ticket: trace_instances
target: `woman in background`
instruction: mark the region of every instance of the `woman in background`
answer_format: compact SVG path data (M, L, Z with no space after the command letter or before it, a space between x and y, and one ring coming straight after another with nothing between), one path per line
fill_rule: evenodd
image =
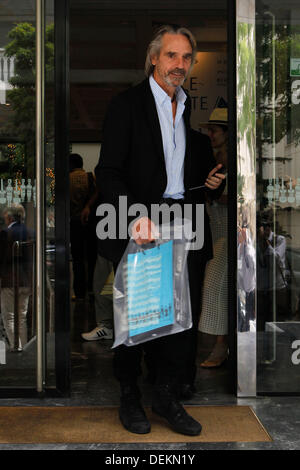
M227 185L222 195L217 201L207 201L207 210L210 216L210 220L213 240L214 257L208 263L206 270L203 291L203 296L202 311L199 324L199 330L204 333L216 336L215 346L206 360L200 364L203 368L219 367L227 359L228 353L228 314L227 303L228 295L227 291L228 287L227 262L228 264L227 247ZM211 142L217 164L221 163L226 171L227 168L228 121L227 112L227 108L215 108L212 113L206 126Z

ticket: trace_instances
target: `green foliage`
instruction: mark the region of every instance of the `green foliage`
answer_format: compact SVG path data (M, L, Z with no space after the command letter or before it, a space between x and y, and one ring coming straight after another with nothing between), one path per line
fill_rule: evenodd
M238 81L237 88L239 99L242 99L242 105L238 107L243 111L238 116L238 140L246 138L249 148L255 144L255 135L253 130L255 129L255 60L254 37L254 29L253 25L244 23L238 23L238 31L239 53L237 60L238 74Z
M23 173L25 165L25 146L22 144L0 144L1 159L5 160L7 163L5 172L1 172L1 178L5 179L10 178L14 180L19 179Z
M35 28L32 24L24 22L25 23L19 23L9 32L8 36L10 41L5 48L5 55L9 57L14 57L15 61L15 73L10 82L14 87L7 92L7 100L10 104L14 112L2 130L2 133L11 137L12 141L17 140L25 143L27 152L27 163L26 168L29 177L33 177L34 171L35 139L35 80L36 72L35 68L36 40L36 35ZM46 27L45 38L45 107L46 111L45 122L47 139L51 140L53 138L54 126L54 104L53 81L54 59L54 24L51 24Z
M273 50L275 50L275 143L280 142L284 136L289 135L290 140L297 146L300 141L300 106L292 104L291 95L291 86L293 79L290 75L290 58L300 58L300 27L295 25L276 24L274 37L271 23L268 21L257 24L256 31L257 71L257 87L256 91L257 111L257 136L260 142L260 145L272 143L273 139L272 125L273 111L272 103L273 95Z
M255 161L255 152L252 151L255 147L255 121L256 117L255 112L255 52L254 29L254 25L239 22L237 28L238 40L237 71L237 93L238 97L237 116L237 137L238 147L247 145L249 155L253 160L252 164L254 169ZM244 156L239 155L238 159L239 165L237 179L238 203L243 205L245 201L245 194L244 194L246 182L244 171Z

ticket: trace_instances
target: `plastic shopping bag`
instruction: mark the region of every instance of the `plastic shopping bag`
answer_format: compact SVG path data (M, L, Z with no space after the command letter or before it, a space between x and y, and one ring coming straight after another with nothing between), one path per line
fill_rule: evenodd
M169 225L160 225L159 230L159 238L153 243L140 246L131 238L117 269L115 276L113 292L114 308L114 317L115 339L113 347L123 344L128 346L137 344L163 336L180 332L192 327L192 320L187 265L187 259L189 242L185 236L182 222L176 223Z

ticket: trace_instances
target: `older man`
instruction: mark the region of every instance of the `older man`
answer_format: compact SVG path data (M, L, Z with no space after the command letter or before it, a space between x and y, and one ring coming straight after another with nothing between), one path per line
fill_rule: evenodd
M203 202L203 190L189 190L194 187L205 186L208 191L213 191L221 185L223 176L217 173L209 142L206 138L191 133L189 121L190 115L190 101L182 86L195 60L196 42L192 34L184 27L163 26L156 33L148 48L145 69L147 77L142 83L117 96L109 106L104 125L104 135L99 163L95 170L98 185L103 201L114 205L118 212L119 196L126 196L128 205L141 202L151 211L151 204L166 203L170 205ZM120 419L125 428L134 433L146 433L150 431L150 424L141 405L137 379L141 372L142 353L145 348L155 367L155 382L152 408L154 412L165 418L176 432L191 435L199 435L202 426L187 413L177 399L175 392L179 383L192 382L193 372L186 368L194 358L194 341L197 321L195 316L194 327L186 332L162 337L137 346L120 346L116 349L114 359L114 370L121 387ZM196 279L205 264L204 260L212 255L207 247L202 250L189 253L189 269L192 304L196 316L201 281ZM127 240L105 239L100 244L100 253L111 260L117 265L126 247ZM142 216L133 226L136 242L142 244L153 240L154 225L150 219ZM199 157L191 150L194 143Z

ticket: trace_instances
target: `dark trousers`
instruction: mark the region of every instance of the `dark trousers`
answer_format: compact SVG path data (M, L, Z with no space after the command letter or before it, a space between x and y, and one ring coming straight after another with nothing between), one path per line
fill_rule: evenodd
M82 225L80 220L71 220L70 227L70 239L73 270L73 288L75 296L81 298L85 296L87 289L92 292L93 290L93 275L97 256L96 233L94 225Z
M144 353L145 359L149 371L155 379L157 383L194 383L196 372L197 343L199 318L201 311L201 293L204 276L206 261L202 260L197 251L190 251L188 257L188 267L193 324L192 328L186 331L162 337L134 346L129 346L121 345L115 349L114 362L114 372L115 376L120 383L135 383L142 370L141 364Z
M186 383L193 384L196 378L197 366L197 354L198 332L198 326L201 313L202 297L202 290L204 279L207 260L205 259L199 259L197 252L189 252L188 263L189 279L191 306L192 310L193 324L192 328L183 333L186 337L187 346L186 361L184 370L181 379L181 383Z

